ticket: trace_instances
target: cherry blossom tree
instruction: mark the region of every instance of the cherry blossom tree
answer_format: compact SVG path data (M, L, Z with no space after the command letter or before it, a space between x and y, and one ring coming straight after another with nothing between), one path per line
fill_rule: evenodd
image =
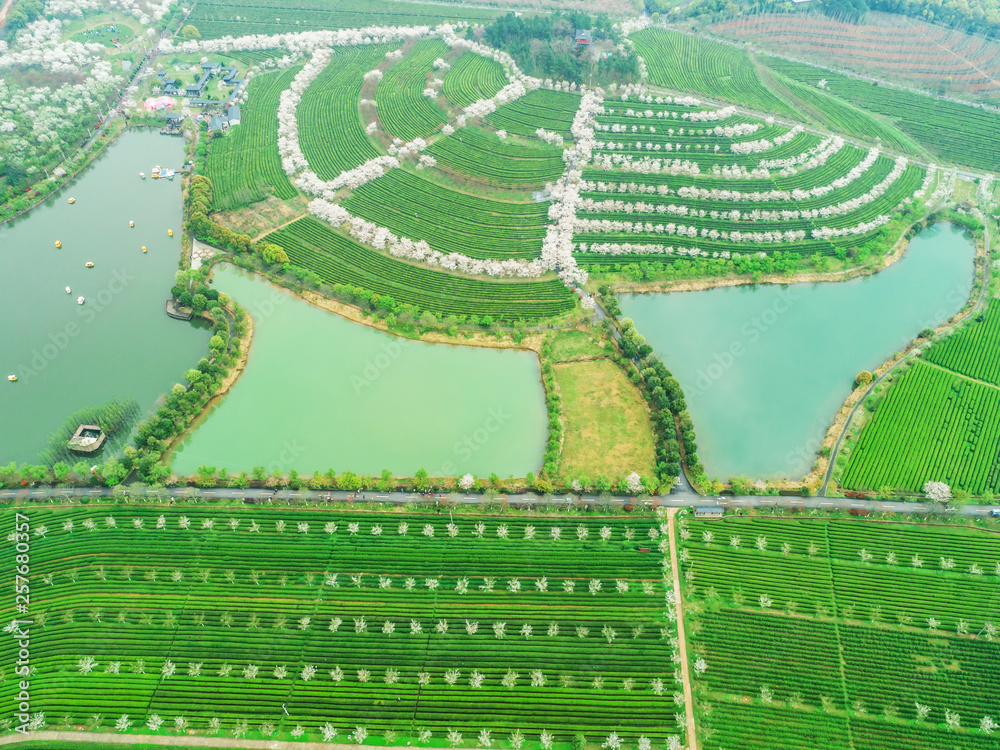
M929 499L937 502L946 503L952 498L951 489L947 484L941 482L927 481L924 486L924 490L925 496Z

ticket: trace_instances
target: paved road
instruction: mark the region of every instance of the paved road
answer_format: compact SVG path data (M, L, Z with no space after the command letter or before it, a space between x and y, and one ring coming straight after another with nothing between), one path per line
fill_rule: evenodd
M633 497L617 495L609 498L594 494L558 494L547 499L535 493L507 494L490 499L474 493L433 493L364 491L360 492L255 488L127 488L123 496L153 500L196 499L238 500L256 504L267 504L296 501L354 503L376 506L415 503L426 505L453 502L463 505L477 505L501 500L515 506L533 506L557 504L599 506L607 503L613 506L631 504L664 507L714 506L730 509L771 507L830 510L866 510L873 512L916 513L956 513L966 516L987 516L994 512L1000 514L1000 505L967 505L958 509L946 509L938 503L919 501L890 501L860 500L848 498L755 495L751 496L700 496L684 480L667 495ZM42 502L84 498L110 497L110 490L102 487L39 488L0 490L0 500L17 500Z

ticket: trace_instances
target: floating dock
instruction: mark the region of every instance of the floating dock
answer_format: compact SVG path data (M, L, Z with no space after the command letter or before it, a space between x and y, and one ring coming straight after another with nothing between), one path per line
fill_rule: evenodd
M193 312L188 308L183 308L178 305L174 299L168 299L165 304L166 313L170 317L175 319L189 321L193 319Z

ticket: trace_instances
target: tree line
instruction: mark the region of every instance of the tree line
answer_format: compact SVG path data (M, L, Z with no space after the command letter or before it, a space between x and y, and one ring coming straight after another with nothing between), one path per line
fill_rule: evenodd
M485 42L510 54L525 73L536 77L560 79L582 84L588 84L593 77L600 81L634 82L640 80L637 56L620 51L616 46L621 40L620 32L613 28L613 23L604 13L595 17L579 12L559 12L530 17L525 17L511 13L500 17L486 27L482 35ZM576 45L575 36L577 30L590 30L592 35L590 45Z

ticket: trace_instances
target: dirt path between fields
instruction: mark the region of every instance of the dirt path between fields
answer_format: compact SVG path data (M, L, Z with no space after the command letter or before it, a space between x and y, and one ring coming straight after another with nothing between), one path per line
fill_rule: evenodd
M671 563L675 601L675 607L677 614L677 627L686 715L686 736L688 750L698 750L698 745L696 739L694 709L684 627L680 580L680 572L675 518L678 508L669 508L668 513L668 521Z
M142 743L167 747L232 748L242 750L358 750L358 746L338 743L243 739L182 735L176 736L73 731L38 731L23 735L16 733L3 736L0 740L0 746L32 742L102 743L126 746L131 746ZM404 746L396 748L365 745L366 750L413 750Z
M305 217L311 215L307 212L297 215L290 219L281 223L277 226L263 231L252 238L255 243L262 239L272 232L278 231L295 222Z

